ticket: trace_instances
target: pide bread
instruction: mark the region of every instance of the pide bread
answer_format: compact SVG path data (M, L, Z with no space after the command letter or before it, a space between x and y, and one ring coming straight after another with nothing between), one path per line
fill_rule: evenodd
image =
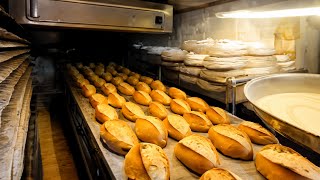
M168 131L169 136L179 141L180 140L187 136L192 134L189 124L186 121L182 116L174 114L170 114L172 115L168 115L163 121L164 124Z
M168 138L168 132L164 124L159 118L151 116L145 116L137 119L135 123L135 131L137 135L137 136L141 141L155 144L163 148L166 146Z
M95 80L94 81L94 85L99 88L103 86L106 82L104 79L100 78L99 78Z
M199 180L241 180L241 178L233 173L227 170L220 168L213 168L207 171L201 176Z
M128 152L134 145L139 144L139 141L133 130L131 128L125 121L119 120L109 120L111 121L106 121L100 128L100 135L103 140L112 151L118 154L122 155L126 155Z
M139 81L139 79L135 78L137 77L131 76L129 77L128 77L127 81L130 85L135 86Z
M162 104L166 105L170 105L171 99L166 93L160 90L152 90L150 94L151 97L153 101L156 101L161 103Z
M320 175L320 169L308 160L292 149L288 147L283 146L279 144L274 144L270 145L266 145L256 154L255 163L257 169L262 175L268 179L283 179L287 180L306 179L311 179L315 180L319 179Z
M187 98L186 100L189 105L193 111L205 112L207 108L208 110L209 106L203 99L202 99L198 97L189 97L191 98Z
M223 154L230 157L235 158L237 158L245 160L252 160L253 158L253 151L252 144L247 134L246 133L231 125L225 124L220 124L212 127L210 129L208 133L209 138L212 142L215 147Z
M117 88L119 91L120 92L125 95L130 96L132 96L133 95L135 91L134 87L133 87L127 83L123 82L121 83L117 86Z
M149 95L149 94L143 91L135 91L133 95L133 99L139 104L147 106L152 102L152 98Z
M145 76L141 76L140 79L140 81L145 83L149 85L153 82L153 79L149 77Z
M259 124L257 123L252 122L248 121L243 121L238 127L238 128L246 133L249 137L252 142L256 144L266 145L269 144L274 144L278 143L278 141L276 137L270 132Z
M110 83L106 83L101 87L101 91L102 90L104 94L109 95L111 93L116 93L117 91L116 87L112 84Z
M131 148L127 155L125 156L124 165L125 174L128 176L128 179L145 180L170 180L170 167L168 158L162 148L154 144L148 143L140 143Z
M115 93L110 93L108 96L108 103L112 106L116 108L122 108L123 104L126 102L125 98L119 95L118 93L114 92Z
M166 108L165 108L163 104L162 104L158 102L154 101L150 103L149 106L149 113L153 116L157 117L162 120L167 117L168 113Z
M113 77L111 73L107 72L102 75L103 80L104 78L106 82L110 82L111 81Z
M148 84L147 84L143 82L138 82L135 87L136 87L136 90L141 91L143 91L149 94L151 91L151 89Z
M95 116L97 120L101 123L104 123L105 121L114 120L118 119L118 115L116 110L112 107L106 104L98 104L95 109Z
M137 118L144 117L145 115L142 109L136 104L132 102L125 102L122 106L122 107L121 111L125 118L126 118L131 121L135 122Z
M208 118L214 125L219 124L230 124L230 119L226 111L218 107L211 107L206 110L206 114Z
M97 93L89 97L89 101L93 108L94 108L99 104L108 104L108 100L107 97L104 96L104 95Z
M153 81L150 85L153 90L159 90L165 92L166 92L166 88L161 81L157 80Z
M123 80L122 77L118 76L116 77L114 77L111 81L111 83L115 85L116 86L118 86L121 82L122 84Z
M198 135L194 134L184 138L177 143L174 149L174 153L177 158L186 166L193 171L198 174L202 174L220 164L220 162L217 151L210 141L210 140L205 137Z
M169 87L168 94L169 96L174 99L181 99L185 100L187 97L185 92L177 88L173 87L171 87L170 89Z
M89 97L96 93L96 89L93 85L87 84L83 86L82 87L82 94L86 97L88 98Z
M179 99L173 99L170 104L170 107L171 111L177 114L184 115L182 114L187 113L191 111L191 109L187 102L185 100Z
M212 128L212 123L210 121L206 116L204 113L195 111L190 111L192 112L185 113L183 116L186 121L187 121L190 126L191 130L197 132L208 132L211 126Z

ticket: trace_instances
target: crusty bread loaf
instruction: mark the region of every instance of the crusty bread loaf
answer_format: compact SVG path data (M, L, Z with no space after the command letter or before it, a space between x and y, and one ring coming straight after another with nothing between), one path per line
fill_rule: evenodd
M135 78L137 77L131 76L129 77L128 77L127 81L130 85L135 86L139 81L139 79Z
M94 83L98 78L99 80L99 76L98 76L95 74L88 76L88 79L92 82Z
M145 116L137 119L135 125L135 131L137 135L137 136L141 141L155 144L163 148L166 146L168 138L168 132L164 124L159 118L151 116Z
M110 82L111 81L113 77L111 73L107 72L103 74L102 77L106 82Z
M84 85L89 85L90 84L88 80L84 78L82 80L81 78L77 80L77 83L78 87L82 88Z
M184 138L177 143L174 149L174 153L177 158L186 166L193 171L198 174L202 174L206 172L206 171L215 167L220 164L218 154L215 148L210 141L210 140L202 136L195 134L194 134Z
M83 79L84 79L84 77L81 73L77 73L79 74L76 74L73 76L74 80Z
M189 105L193 111L206 112L206 109L210 108L209 107L209 105L202 99L198 97L189 97L191 98L187 98L187 100L186 100Z
M143 91L135 91L133 95L133 99L139 104L147 106L152 102L152 98L149 95L149 94Z
M151 97L153 101L156 101L161 103L165 105L170 105L171 99L167 94L160 90L152 90L150 94Z
M149 113L153 116L157 117L162 120L167 117L168 113L166 109L163 104L162 104L158 102L154 101L150 103L149 106Z
M93 108L94 108L99 104L108 104L108 100L107 97L104 96L104 95L97 93L89 97L89 101Z
M104 79L100 78L99 78L95 80L94 81L94 85L99 88L103 86L106 82Z
M168 131L169 136L179 141L180 140L187 136L191 135L192 133L190 127L190 126L187 122L182 116L174 114L170 114L172 115L169 115L163 120L164 124Z
M150 86L143 82L138 82L135 87L136 87L136 90L141 91L143 91L149 94L151 92L151 88L149 87Z
M207 171L201 176L199 180L241 180L241 178L233 173L227 170L220 168L213 168Z
M127 83L124 82L120 83L117 87L117 88L119 91L121 93L128 96L132 96L133 95L135 91L134 87L133 87Z
M255 163L257 169L262 175L268 179L283 179L287 180L306 179L311 179L315 180L319 179L320 175L320 169L312 163L291 148L283 146L279 144L273 144L271 145L266 145L256 154Z
M173 99L170 104L170 107L171 111L177 114L184 115L182 114L187 113L191 111L191 109L187 102L185 100L179 99Z
M113 93L109 93L108 98L108 103L112 106L116 108L122 108L123 104L126 102L125 98L119 95L119 94L115 92Z
M83 86L82 87L82 94L86 97L88 98L89 97L96 93L96 89L93 85L87 84Z
M141 76L141 75L137 73L134 73L130 75L132 76L139 80Z
M145 83L149 85L153 82L153 79L149 77L145 76L141 76L140 79L140 81Z
M95 69L95 74L99 76L103 76L102 75L105 71L104 66L103 66L99 65L101 66L96 66Z
M115 70L113 69L109 71L113 76L116 76L118 72Z
M218 107L211 107L206 110L206 114L209 119L212 123L216 125L217 124L230 124L230 119L226 111Z
M117 91L116 87L112 84L110 83L105 83L101 88L101 89L105 95L109 95L111 93L116 93Z
M189 124L192 131L201 132L208 132L208 131L212 125L212 124L209 119L208 119L204 113L196 111L190 111L192 112L185 113L183 116L184 118L188 123Z
M139 141L133 130L131 128L125 121L119 120L109 120L111 121L106 121L100 128L100 135L103 140L112 151L118 154L122 155L126 155L128 152L134 145L139 144Z
M106 72L108 72L112 74L113 71L115 71L115 67L113 66L108 65L106 69Z
M145 115L142 109L136 104L132 102L127 102L123 104L122 107L121 111L125 118L126 118L131 121L135 122L137 118L144 117Z
M120 71L123 73L127 75L128 75L132 72L127 68L124 68Z
M166 92L166 88L161 81L157 80L153 81L150 85L153 90L159 90L165 92Z
M127 175L129 179L152 180L169 180L170 178L169 161L165 153L162 148L154 144L148 143L140 143L131 148L127 155L125 156L124 165L125 174Z
M126 81L128 77L126 74L122 73L118 73L117 76L121 77L124 81Z
M261 126L260 124L248 121L243 121L238 127L238 128L246 133L249 137L252 142L258 144L265 145L270 144L274 144L278 143L278 141L276 137L270 132L266 129Z
M173 87L171 87L170 89L169 87L168 94L169 96L174 99L181 99L185 100L187 97L185 92L177 88Z
M111 81L111 83L115 85L116 86L118 86L121 82L122 84L123 80L122 77L118 76L116 77L114 77Z
M118 119L118 115L116 110L112 107L107 104L98 104L95 109L95 116L97 120L101 123L105 123L103 122L110 120L114 120Z
M231 125L225 124L221 124L211 127L208 133L209 138L217 149L222 153L227 156L234 158L237 158L245 160L252 160L253 158L253 151L252 144L247 134L235 127Z

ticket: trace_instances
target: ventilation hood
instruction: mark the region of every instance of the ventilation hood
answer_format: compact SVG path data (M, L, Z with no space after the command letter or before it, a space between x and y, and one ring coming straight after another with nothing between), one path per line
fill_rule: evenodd
M16 0L12 1L9 1L9 11L18 23L23 25L68 28L106 30L116 31L135 32L166 33L172 32L173 16L173 7L169 5L149 2L134 0Z

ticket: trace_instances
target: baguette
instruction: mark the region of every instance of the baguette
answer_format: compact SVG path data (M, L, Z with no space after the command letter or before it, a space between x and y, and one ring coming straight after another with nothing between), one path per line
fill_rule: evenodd
M150 86L143 82L138 82L136 85L136 90L141 91L143 91L149 94L151 92L151 88L149 87Z
M147 93L143 91L135 91L133 95L133 99L139 104L147 106L152 102L152 100L148 93Z
M187 97L185 92L177 88L173 87L171 87L170 89L169 87L168 93L171 98L176 99L180 99L185 100Z
M200 112L194 111L190 111L192 112L185 113L183 116L186 121L187 121L190 126L191 130L197 132L208 132L208 131L212 125L212 124L208 118L207 119L206 115Z
M153 101L156 101L161 103L162 104L166 105L170 105L171 99L167 94L162 91L158 90L152 90L150 94L151 97Z
M103 123L110 120L114 120L118 119L118 115L116 110L110 106L106 104L100 104L96 106L95 111L95 116L97 120L101 123Z
M168 131L169 136L178 141L182 139L187 136L191 135L192 133L189 125L183 117L179 115L173 114L171 115L169 115L163 120L164 124Z
M165 92L166 92L166 88L161 81L157 80L154 81L150 84L152 85L150 85L153 90L159 90Z
M89 101L93 108L94 108L99 104L108 104L108 100L107 97L103 96L102 94L96 93L89 97Z
M191 109L187 102L181 99L173 99L170 104L170 107L172 111L173 112L177 114L182 115L185 113L187 113L191 111Z
M192 108L190 109L194 111L205 112L209 107L209 105L202 99L198 97L189 97L191 98L187 98L186 100L189 105Z
M116 88L113 84L109 83L105 83L101 88L101 89L105 95L109 95L111 93L117 93L117 89Z
M144 112L143 111L137 104L130 102L125 102L122 106L122 107L121 111L125 118L126 118L131 121L135 122L137 118L140 118L145 116Z
M116 108L122 108L123 104L126 102L125 98L116 93L110 93L108 96L108 103L112 106Z
M117 88L119 91L120 92L125 95L130 96L132 96L133 95L135 91L134 87L133 87L127 83L123 82L119 84Z
M228 115L226 111L218 107L211 107L206 110L206 114L209 119L214 125L219 124L230 124L230 120Z
M149 106L149 113L153 116L157 117L162 120L167 117L168 114L166 109L163 104L162 104L158 102L154 101L150 103Z

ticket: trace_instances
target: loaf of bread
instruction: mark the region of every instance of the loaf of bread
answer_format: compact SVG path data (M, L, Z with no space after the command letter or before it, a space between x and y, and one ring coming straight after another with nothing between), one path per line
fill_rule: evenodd
M97 93L89 97L89 101L93 108L94 108L99 104L108 104L108 100L107 97L104 96L104 95Z
M113 76L115 76L119 73L115 70L113 69L109 71Z
M145 83L149 85L153 82L153 79L149 77L145 76L141 76L140 79L140 81Z
M113 71L116 71L114 66L112 66L108 65L106 69L106 72L108 72L112 74Z
M152 99L149 94L143 91L135 91L133 95L133 99L139 104L147 106L152 102Z
M126 74L122 73L118 73L117 76L121 77L124 81L126 81L128 77Z
M89 85L90 84L88 80L84 78L81 79L81 78L77 80L77 86L81 88L85 85Z
M152 85L150 85L153 90L159 90L165 92L166 92L166 88L161 81L157 80L154 81L150 84Z
M132 76L139 80L141 76L141 75L137 73L132 73L131 76Z
M288 180L305 179L309 179L318 180L320 176L320 169L308 160L292 149L288 147L283 146L279 144L273 144L271 145L266 145L256 154L255 163L257 169L265 178L270 179L283 179Z
M99 78L94 81L94 85L99 88L103 86L106 82L104 79L100 78Z
M73 80L84 79L84 77L81 73L77 73L79 74L75 74L74 76L71 76L75 79Z
M102 75L105 71L104 66L103 66L99 65L101 66L96 66L95 69L95 74L99 76L103 76Z
M183 116L186 121L187 121L190 126L191 130L197 132L208 132L208 131L212 125L211 121L208 119L204 113L196 111L190 111L192 112L185 113Z
M187 136L191 135L192 133L190 127L190 126L187 122L182 116L174 114L170 114L172 115L168 115L163 121L164 124L168 131L169 136L179 141L180 140Z
M126 118L131 121L135 122L137 118L144 117L145 115L142 109L136 104L132 102L127 102L123 104L122 107L121 111L125 118Z
M95 109L95 116L97 120L101 123L104 123L105 121L114 120L118 119L118 115L116 110L112 107L107 104L98 104Z
M94 83L98 78L99 80L99 76L98 76L95 74L88 76L88 79L92 82Z
M107 72L103 74L102 77L106 82L111 82L111 81L113 77L111 73Z
M125 98L119 95L119 94L115 92L113 93L109 93L108 98L108 103L112 106L116 108L122 108L123 104L126 102Z
M197 111L205 113L207 111L205 110L209 108L209 105L202 99L198 97L189 97L191 98L187 98L187 100L186 100L189 105L193 111Z
M116 93L117 91L116 87L112 84L110 83L105 83L101 88L101 89L105 95L109 95L111 93Z
M167 117L168 113L166 108L165 108L163 104L162 104L158 102L154 101L150 103L149 106L149 113L153 116L157 117L162 120Z
M132 72L127 68L124 68L120 71L123 73L127 75L128 75Z
M237 158L245 160L252 160L253 158L253 151L252 144L249 138L246 133L231 125L225 124L220 124L212 127L210 129L208 133L209 139L211 140L213 144L221 153L225 155L233 158Z
M135 131L137 135L137 136L141 141L155 144L163 148L166 146L168 138L168 132L164 124L159 118L151 116L145 116L137 119L135 125Z
M195 134L194 134L184 138L177 143L174 149L174 153L177 158L186 166L193 171L198 174L202 174L220 164L220 162L217 151L210 141L210 140L205 137Z
M208 118L214 125L219 124L230 124L230 119L226 111L218 107L210 107L206 110L206 114Z
M120 120L109 120L111 121L106 121L100 128L100 135L103 140L107 145L109 149L110 149L114 152L121 155L126 155L133 146L139 144L139 141L136 135L129 125L124 121Z
M123 71L121 70L124 69L124 67L120 65L116 65L116 70L119 72Z
M96 67L95 63L89 63L89 67L92 69L94 69Z
M160 90L152 90L150 94L151 97L153 101L156 101L161 103L165 105L170 105L171 99L166 93Z
M221 168L213 168L207 171L201 176L199 180L243 180L240 177L229 171Z
M185 100L187 97L185 92L177 88L173 87L172 87L170 88L169 88L168 92L169 96L173 99L181 99Z
M151 88L149 87L150 86L143 82L138 82L136 85L136 90L141 91L143 91L149 94L151 92Z
M120 92L125 95L130 96L132 96L133 95L135 91L134 87L133 87L127 83L123 82L121 83L117 86L117 88L119 91Z
M269 144L274 144L279 143L277 139L273 134L263 127L260 124L248 121L243 121L238 127L238 128L246 133L249 137L252 142L256 144L266 145Z
M139 79L135 78L137 77L131 76L129 77L128 77L127 81L130 85L135 86L139 81Z
M123 80L120 76L116 76L118 77L114 77L111 81L111 83L115 85L116 86L117 86L124 81Z
M185 100L179 99L173 99L170 104L171 111L177 114L184 115L182 114L187 113L191 111L191 109L187 102Z
M169 161L165 153L162 148L154 144L148 143L141 143L132 147L128 153L125 157L124 163L124 167L125 173L128 177L128 179L153 180L169 180L170 178Z
M89 97L96 93L96 89L93 85L87 84L83 86L82 87L82 94L86 97L88 98Z

